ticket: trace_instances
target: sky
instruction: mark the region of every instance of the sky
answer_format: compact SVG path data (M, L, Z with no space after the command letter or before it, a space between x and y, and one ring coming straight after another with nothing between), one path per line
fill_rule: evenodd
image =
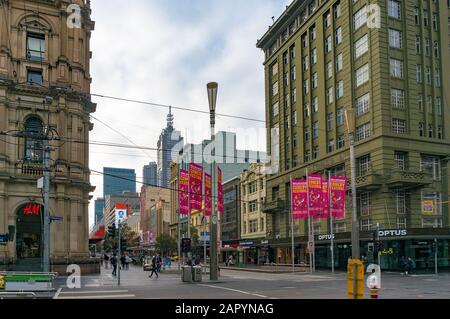
M263 52L256 47L256 42L268 29L272 22L272 18L280 15L291 0L130 0L96 0L91 3L95 27L91 39L91 75L93 79L90 93L208 111L206 84L212 81L219 82L217 112L262 120L265 118ZM94 128L90 135L91 141L110 142L156 148L159 135L166 124L167 108L118 101L93 96L93 102L97 104L97 110L93 115ZM104 167L135 168L138 182L142 180L142 167L152 161L156 161L156 151L90 145L90 170L102 171ZM264 123L217 116L215 129L237 131L238 148L265 151ZM175 127L190 144L209 138L209 115L173 109ZM91 184L96 187L89 211L90 226L94 224L94 199L103 195L103 176L94 172L91 176ZM258 132L257 138L248 132ZM137 191L143 185L137 183Z

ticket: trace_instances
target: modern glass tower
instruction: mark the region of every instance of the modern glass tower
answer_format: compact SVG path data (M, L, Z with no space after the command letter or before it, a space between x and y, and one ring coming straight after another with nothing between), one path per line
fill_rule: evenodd
M143 168L143 179L144 185L158 186L157 185L158 176L157 173L157 164L156 162L152 162L148 164L150 165L145 165Z

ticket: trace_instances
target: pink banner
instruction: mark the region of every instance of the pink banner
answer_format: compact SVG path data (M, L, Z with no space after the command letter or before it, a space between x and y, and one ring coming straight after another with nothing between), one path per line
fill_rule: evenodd
M180 169L179 178L178 201L179 199L179 213L182 215L188 215L189 213L189 197L188 199L189 193L189 175L187 170Z
M211 198L211 177L210 175L205 173L204 177L205 187L205 197L204 212L204 216L208 217L211 216L212 207Z
M223 195L222 176L222 171L219 166L218 169L218 202L217 207L218 213L223 213L224 209L223 202Z
M317 214L315 215L315 219L325 219L329 218L329 190L328 186L329 184L327 180L322 180L322 207L321 211Z
M332 217L336 218L345 218L345 207L346 195L347 177L331 177L330 180L331 196L330 201Z
M316 214L320 214L320 213L322 209L323 202L322 187L322 177L319 175L312 174L307 177L309 196L309 212L311 216L315 216Z
M202 210L202 182L203 166L193 163L189 163L190 170L189 174L190 196L190 210Z
M305 180L292 180L292 209L293 219L303 219L308 217L307 193L307 185Z

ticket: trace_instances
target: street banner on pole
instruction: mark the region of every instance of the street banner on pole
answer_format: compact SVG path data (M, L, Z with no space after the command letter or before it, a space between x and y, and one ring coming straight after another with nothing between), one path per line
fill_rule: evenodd
M292 209L293 219L303 219L308 217L307 193L307 185L305 180L292 180Z
M189 179L190 189L190 209L198 210L202 210L202 181L203 167L200 165L194 163L190 163Z
M179 214L182 215L188 215L189 213L189 197L188 199L189 193L189 174L187 170L180 169L179 182L178 198L179 200Z
M308 176L307 180L308 184L308 188L309 194L308 193L309 201L309 212L311 216L314 216L320 213L322 209L323 202L322 197L323 197L322 182L322 178L320 175L312 174Z
M334 218L345 218L345 209L346 193L347 177L330 177L331 207L331 213Z
M222 176L222 171L219 166L218 169L218 180L217 178L218 184L218 194L217 192L218 200L217 209L218 213L223 213L224 209L223 202L223 195Z
M205 197L204 212L204 216L207 217L211 216L212 209L211 194L211 175L205 173L204 179L205 181Z
M322 180L322 208L320 212L315 215L315 219L328 219L329 217L329 195L328 188L329 182L326 180Z

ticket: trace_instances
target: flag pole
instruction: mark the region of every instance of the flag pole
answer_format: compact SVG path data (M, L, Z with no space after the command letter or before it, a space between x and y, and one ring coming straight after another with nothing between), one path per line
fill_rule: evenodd
M307 203L308 223L308 246L307 244L309 256L310 271L311 273L313 272L312 263L312 252L310 248L311 238L311 220L309 204L310 197L309 192L309 183L308 172L308 168L306 168L306 175L307 195Z
M180 165L178 165L178 222L177 226L178 230L178 241L177 239L178 247L178 270L180 270L180 259L179 259L181 251L181 241L180 237L181 231L181 223L180 204Z
M328 171L328 187L329 207L330 224L331 240L331 265L332 273L334 273L334 240L333 221L332 206L331 187L331 173L332 172Z
M290 180L291 202L291 240L292 240L291 245L291 254L292 270L293 274L295 271L295 261L294 254L295 256L294 245L294 227L293 208L293 191L292 176L290 176Z
M206 191L205 179L205 175L203 171L202 176L202 190L204 206L203 207L203 233L204 253L204 262L203 260L204 266L204 272L206 275L206 196L205 189Z

